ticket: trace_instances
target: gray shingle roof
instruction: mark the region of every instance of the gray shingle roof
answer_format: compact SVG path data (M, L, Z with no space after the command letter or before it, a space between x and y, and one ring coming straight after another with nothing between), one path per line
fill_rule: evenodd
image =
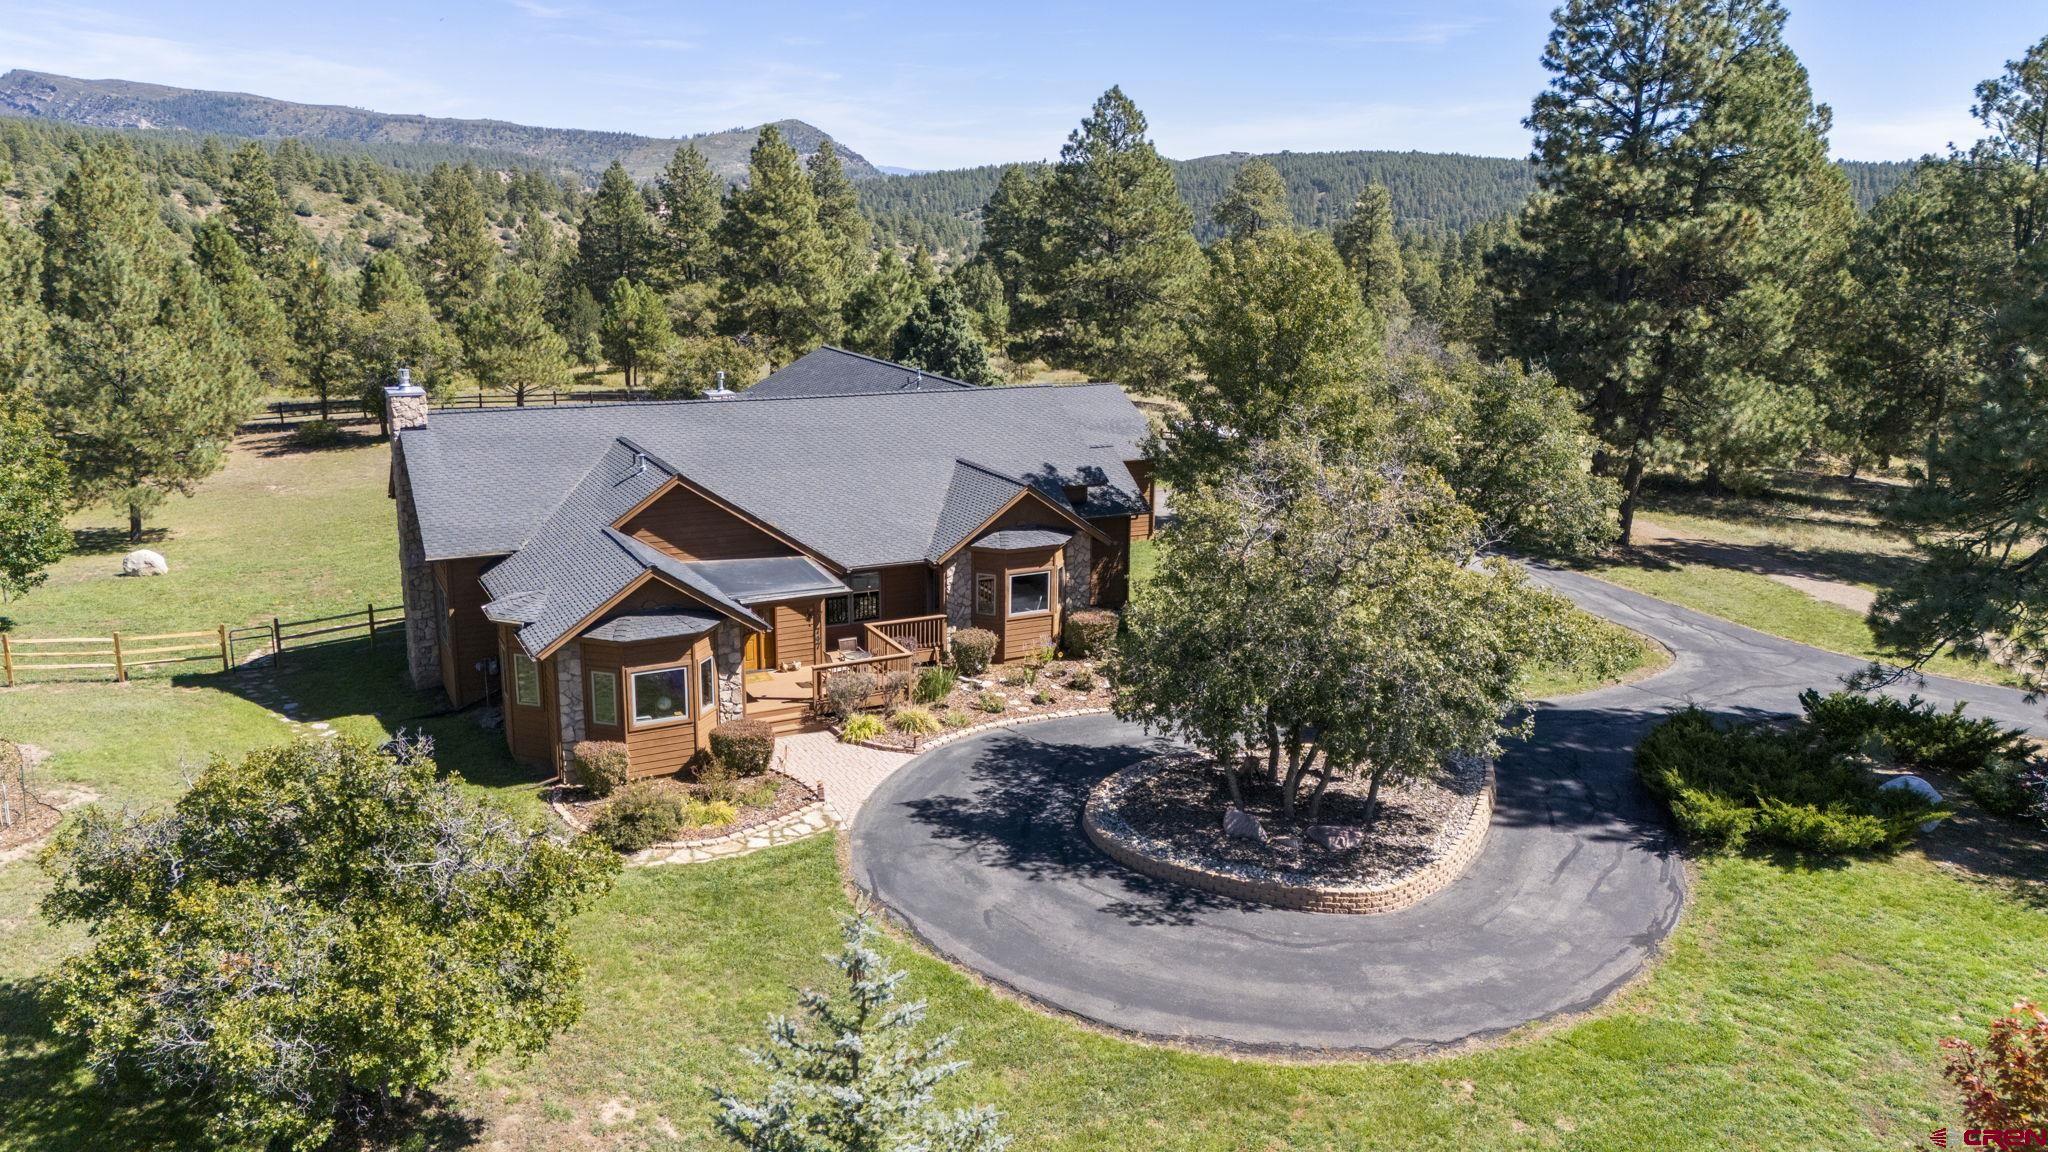
M800 396L834 396L915 391L974 389L977 385L826 345L814 350L740 393L741 398L784 398Z
M630 613L616 616L584 633L584 638L623 643L697 635L715 628L721 619L715 614L682 608Z
M1037 525L997 530L973 540L974 547L1009 551L1062 546L1074 536L1073 530Z
M1088 514L1124 515L1144 508L1124 461L1139 459L1148 424L1118 386L1103 384L951 389L851 396L435 411L426 427L399 433L428 559L510 554L542 544L552 521L576 499L578 529L587 541L591 518L632 505L606 499L617 476L599 492L576 495L597 473L590 462L605 456L620 473L636 468L633 445L653 457L649 478L669 467L845 570L925 561L944 521L957 524L965 511L948 512L962 458L1017 484L1030 484L1064 507L1063 487L1089 485ZM521 559L517 556L495 567L486 581L494 596L548 589L547 614L569 611L561 590L544 579L502 583L494 578Z

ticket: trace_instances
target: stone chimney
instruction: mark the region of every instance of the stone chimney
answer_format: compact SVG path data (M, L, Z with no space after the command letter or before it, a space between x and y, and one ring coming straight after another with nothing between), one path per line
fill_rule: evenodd
M409 367L398 369L397 385L385 387L387 424L389 432L395 435L401 431L422 428L428 426L428 400L425 391L411 383Z

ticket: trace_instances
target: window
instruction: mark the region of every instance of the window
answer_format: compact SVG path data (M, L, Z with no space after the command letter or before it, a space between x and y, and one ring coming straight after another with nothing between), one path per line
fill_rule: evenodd
M687 665L633 673L631 680L633 715L636 724L655 724L689 718L688 705L690 670Z
M590 676L590 721L595 724L614 726L618 725L618 684L617 673L610 671L591 671Z
M1010 599L1009 616L1018 616L1048 611L1050 607L1050 571L1038 571L1034 572L1013 574L1010 578Z
M699 663L699 712L710 711L717 699L714 662L711 657L707 657Z
M975 591L974 614L984 616L995 616L997 612L997 576L993 574L977 573L975 577Z
M541 694L538 670L534 660L522 654L514 654L512 664L516 704L527 707L538 707L541 703Z
M825 622L828 626L845 624L875 619L880 617L879 573L874 572L851 573L842 581L852 590L849 594L830 597L825 600Z

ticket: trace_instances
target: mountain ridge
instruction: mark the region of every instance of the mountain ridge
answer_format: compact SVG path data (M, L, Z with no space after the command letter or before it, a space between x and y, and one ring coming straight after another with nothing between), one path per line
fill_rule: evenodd
M681 144L694 143L720 175L736 180L746 172L746 158L762 126L736 128L679 138L650 137L632 133L528 125L496 119L472 119L380 112L348 105L299 103L251 93L181 87L117 79L85 79L19 68L0 74L0 112L102 128L165 130L261 139L306 138L389 144L436 144L492 150L524 156L542 164L584 173L597 172L617 158L638 181L653 180ZM773 122L802 155L810 156L830 133L801 120L787 119ZM834 139L849 178L868 179L882 175L872 164Z

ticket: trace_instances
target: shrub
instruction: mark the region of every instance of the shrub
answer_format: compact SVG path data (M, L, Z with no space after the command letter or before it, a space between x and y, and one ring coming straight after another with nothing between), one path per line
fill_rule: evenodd
M2048 1122L2048 1014L2030 1002L2020 1001L2011 1014L1992 1021L1984 1050L1959 1038L1945 1038L1940 1044L1947 1052L1945 1077L1963 1093L1965 1118L1973 1125L1996 1128L2033 1126Z
M331 447L341 442L343 435L341 427L332 421L321 419L302 421L294 427L291 438L292 445L297 448L310 449L319 449Z
M1900 765L1930 769L1963 779L2000 759L2026 763L2033 749L2024 730L2004 727L1988 717L1964 717L1962 703L1946 712L1914 695L1905 701L1841 691L1826 697L1810 690L1800 697L1808 726L1817 739L1839 752L1863 750L1874 735L1880 738Z
M1065 619L1062 631L1062 644L1067 655L1074 658L1085 659L1103 655L1115 636L1119 621L1118 613L1105 609L1084 609L1069 613Z
M1068 677L1065 683L1068 689L1079 692L1087 692L1093 690L1096 685L1096 679L1092 672L1084 667L1076 670Z
M896 709L888 719L889 726L900 733L916 736L930 735L941 730L940 721L927 708L916 706L907 706Z
M769 774L761 777L747 789L736 796L736 803L743 807L756 808L767 807L776 801L783 785L783 778L777 775Z
M1691 841L1708 850L1737 851L1752 843L1830 855L1899 847L1910 839L1921 822L1944 815L1929 802L1904 790L1883 790L1879 779L1857 757L1814 733L1810 717L1787 729L1751 723L1719 727L1702 709L1690 708L1657 725L1645 738L1636 752L1637 771L1647 789L1668 805L1677 824Z
M907 699L915 681L915 674L907 669L887 672L883 678L884 705L893 705L898 702Z
M1046 691L1041 690L1034 693L1031 698L1033 704L1039 706L1045 706L1054 702L1054 697Z
M1007 706L1007 702L1002 695L992 692L984 692L976 699L976 706L985 713L1001 713Z
M846 718L840 732L840 741L848 743L857 743L877 739L886 732L886 727L880 718L871 713L856 712Z
M920 669L912 694L912 699L918 704L933 704L944 700L949 696L957 682L958 674L953 668L935 665Z
M996 650L998 641L994 633L981 628L969 628L956 631L951 638L951 651L954 664L961 676L978 676L986 671Z
M770 726L761 720L742 719L723 723L713 730L708 741L714 757L736 777L755 776L767 771L772 758L775 740Z
M871 673L857 670L848 670L831 674L827 679L825 693L828 707L834 715L843 718L851 718L881 686L881 681Z
M583 788L598 798L609 797L627 781L629 765L627 746L621 742L584 740L571 746L569 763L572 779L568 782Z
M2024 819L2036 815L2041 804L2043 773L2037 768L2001 757L1977 769L1963 780L1964 788L1989 812L2010 819Z
M738 809L733 802L721 799L689 799L684 803L683 827L688 828L714 827L732 823L738 818Z
M998 677L998 682L1007 687L1021 687L1035 682L1038 672L1037 668L1027 664L1019 664L1008 669Z
M944 713L941 718L944 725L949 728L964 728L973 722L972 714L955 708Z
M700 793L705 798L716 801L729 801L736 797L738 776L726 762L715 755L700 754L695 763L694 777Z
M687 807L684 797L675 790L640 781L620 789L592 822L590 833L619 853L628 853L641 850L672 837L685 826Z

